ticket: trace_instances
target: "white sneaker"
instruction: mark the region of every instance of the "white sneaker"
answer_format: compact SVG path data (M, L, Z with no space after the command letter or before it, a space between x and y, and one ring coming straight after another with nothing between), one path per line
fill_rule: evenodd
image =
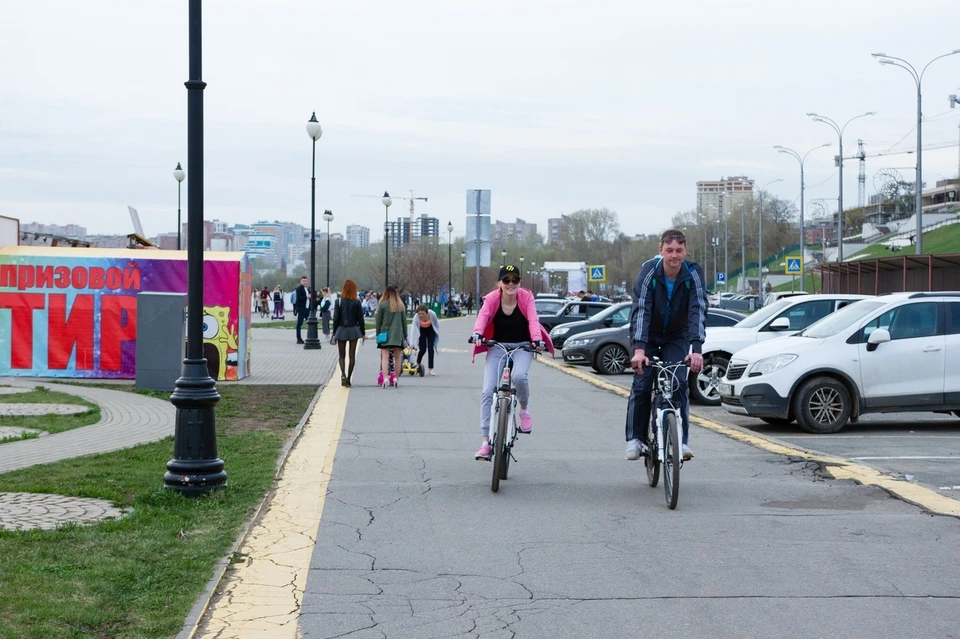
M431 376L435 376L435 373L433 369L429 369L428 374Z
M639 459L645 447L639 439L633 439L628 441L626 445L625 456L627 460L635 460Z
M681 448L682 454L682 460L687 461L693 458L694 456L690 447L686 444L682 444Z

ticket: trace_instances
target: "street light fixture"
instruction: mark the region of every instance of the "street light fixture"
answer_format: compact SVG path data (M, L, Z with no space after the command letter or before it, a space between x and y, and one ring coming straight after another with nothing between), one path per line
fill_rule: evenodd
M502 262L501 266L505 266L506 264L506 260L507 252L504 248L501 252Z
M321 344L318 334L316 306L312 297L318 297L315 276L315 154L316 142L322 137L322 129L313 111L310 119L306 125L306 131L312 142L311 200L310 266L310 283L312 290L311 298L308 302L309 310L307 321L307 335L304 345L304 350L321 350Z
M802 156L796 151L792 149L778 145L773 146L778 152L790 155L796 159L800 166L801 195L800 220L800 246L801 266L800 291L805 292L804 283L805 279L803 266L804 262L804 248L805 244L804 229L804 193L805 189L804 176L804 166L806 158L811 152L820 148L830 147L830 143L825 143L809 150Z
M181 250L181 184L185 177L185 172L181 167L179 161L173 173L173 175L178 183L178 213L177 220L178 218L177 227L177 250Z
M806 113L816 122L820 122L826 124L835 130L838 136L839 148L837 158L837 165L839 169L838 226L838 250L837 263L843 262L843 229L844 225L843 214L843 144L842 139L843 133L847 125L854 120L864 117L875 115L875 111L871 111L855 116L850 119L842 126L838 125L834 120L816 113Z
M389 284L389 261L388 257L389 249L389 208L393 202L386 190L381 200L385 208L384 240L385 246L385 270L384 291Z
M759 230L758 253L758 290L759 304L762 308L764 302L763 275L763 262L762 258L763 234L762 222L763 212L763 197L765 189L770 185L777 182L782 182L784 178L779 178L771 181L759 188Z
M934 58L927 63L919 73L913 66L903 59L883 53L871 53L873 57L878 59L880 64L900 67L908 72L914 80L917 88L917 116L916 129L917 133L916 154L915 213L917 217L916 236L916 255L922 255L922 148L921 144L922 138L922 96L921 89L923 76L928 67L934 62L939 59L960 53L960 48L944 54Z
M330 284L330 222L335 218L331 210L325 210L322 217L327 222L327 233L326 268L326 286L329 290Z
M186 496L198 496L225 485L227 480L224 463L217 455L216 421L215 408L220 399L215 382L210 376L203 353L204 312L203 213L204 208L203 195L204 158L203 153L203 91L205 84L202 80L202 21L201 0L190 0L188 9L189 25L189 79L185 84L187 91L187 160L192 172L191 182L188 186L188 303L186 356L183 362L181 376L177 379L170 401L176 408L173 457L166 465L164 485Z
M462 265L461 278L461 288L462 292L465 291L465 262L466 254L465 250L461 252Z
M447 229L448 233L448 292L447 290L448 300L452 299L452 232L454 228L451 222L448 221Z

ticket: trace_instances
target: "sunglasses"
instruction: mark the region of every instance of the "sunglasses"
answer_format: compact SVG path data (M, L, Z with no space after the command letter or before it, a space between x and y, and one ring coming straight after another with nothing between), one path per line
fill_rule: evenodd
M501 280L504 284L519 284L521 278L517 277L506 277Z

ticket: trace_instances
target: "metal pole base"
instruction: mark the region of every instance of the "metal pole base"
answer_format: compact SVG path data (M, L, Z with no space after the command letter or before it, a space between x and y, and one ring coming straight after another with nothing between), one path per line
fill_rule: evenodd
M318 320L314 309L310 313L306 321L307 327L307 335L303 346L305 350L321 350L321 341L318 335Z
M224 462L218 458L216 441L215 408L220 399L215 382L207 373L207 359L184 359L182 376L175 381L175 390L170 399L177 409L175 431L174 458L167 463L164 478L165 487L172 489L186 496L198 496L226 485L227 474L224 470Z

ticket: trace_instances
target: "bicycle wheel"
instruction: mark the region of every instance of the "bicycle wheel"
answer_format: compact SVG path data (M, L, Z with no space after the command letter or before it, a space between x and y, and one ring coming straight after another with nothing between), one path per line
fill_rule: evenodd
M651 419L648 425L647 433L648 449L648 453L644 460L649 485L654 488L658 485L660 473L660 462L658 456L658 442L657 431L655 427L656 411L651 409Z
M664 483L666 503L669 509L675 509L677 505L679 494L680 470L681 459L680 448L680 438L676 414L672 411L667 413L665 417L664 440Z
M491 485L492 492L498 492L500 479L506 475L506 459L508 455L508 451L506 447L506 440L509 414L509 399L505 398L497 398L498 406L496 413L497 417L497 424L495 438L493 442L493 469Z
M509 420L515 420L515 413L511 413L509 416L507 433L504 439L505 444L503 448L504 454L504 463L502 469L501 480L506 480L508 477L509 468L511 460L511 447L506 445L507 439L510 435ZM514 423L512 428L516 429L516 424Z

